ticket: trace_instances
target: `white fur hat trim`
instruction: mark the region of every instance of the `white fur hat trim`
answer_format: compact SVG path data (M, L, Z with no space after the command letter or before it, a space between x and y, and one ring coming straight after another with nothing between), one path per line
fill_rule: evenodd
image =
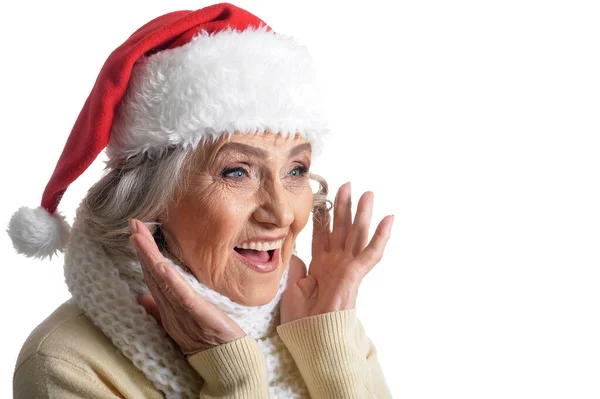
M141 58L134 67L126 94L116 113L107 150L109 158L127 157L140 153L159 154L171 146L195 146L204 139L216 139L224 135L243 134L278 133L287 137L298 133L310 141L316 154L320 152L324 135L328 132L312 59L306 47L298 44L293 38L259 28L242 31L227 30L214 34L201 33L184 45Z

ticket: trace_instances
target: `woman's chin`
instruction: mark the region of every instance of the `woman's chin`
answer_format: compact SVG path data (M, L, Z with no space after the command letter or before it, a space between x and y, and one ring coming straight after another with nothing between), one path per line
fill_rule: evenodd
M235 298L229 298L240 304L247 306L261 306L267 304L273 300L277 295L284 269L280 261L271 272L258 271L254 268L249 267L238 259L235 266L245 269L242 274L244 281L237 287Z
M240 292L237 298L229 298L242 305L249 306L260 306L265 305L271 302L276 296L279 288L279 284L275 285L266 285L264 284L259 286L255 286L248 292Z
M286 264L282 259L288 257L287 251L281 251L277 250L274 254L275 262L264 262L267 264L260 264L244 258L237 253L228 260L228 267L231 273L226 273L227 277L213 283L217 285L212 288L237 303L246 306L261 306L270 303L277 295ZM237 284L231 284L235 280Z

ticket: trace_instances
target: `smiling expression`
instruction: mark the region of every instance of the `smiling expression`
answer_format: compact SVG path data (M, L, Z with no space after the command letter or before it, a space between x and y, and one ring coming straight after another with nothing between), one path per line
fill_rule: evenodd
M256 306L270 302L276 295L282 275L290 260L297 236L307 223L312 205L313 195L309 183L311 152L310 144L299 136L292 138L267 133L260 135L234 135L209 148L189 170L185 190L177 193L176 200L162 220L162 228L167 234L167 245L170 252L178 254L200 282L240 304Z

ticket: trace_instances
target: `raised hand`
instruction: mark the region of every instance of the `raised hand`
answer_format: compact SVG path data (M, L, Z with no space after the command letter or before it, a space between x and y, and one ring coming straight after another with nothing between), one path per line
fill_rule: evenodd
M293 256L290 263L288 286L281 299L281 324L297 319L340 310L355 308L359 286L365 276L382 258L385 247L389 239L394 216L383 217L369 243L368 236L373 206L373 192L367 192L362 195L358 203L356 215L353 222L351 207L351 183L346 183L339 189L334 202L334 213L333 228L330 232L329 214L316 212L313 217L312 259L307 273L305 264L298 258Z
M160 322L168 334L179 346L185 355L191 355L200 351L236 340L247 335L231 318L215 306L202 298L189 284L166 260L159 251L151 234L144 224L137 220L133 219L128 223L132 234L130 240L137 250L146 282L152 295L144 295L138 298L141 305Z

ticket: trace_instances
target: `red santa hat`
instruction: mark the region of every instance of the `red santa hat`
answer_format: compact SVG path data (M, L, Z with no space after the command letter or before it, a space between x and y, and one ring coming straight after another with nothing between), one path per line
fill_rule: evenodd
M109 56L100 72L95 84L76 121L53 174L44 191L40 207L34 209L22 207L11 218L8 231L16 250L27 256L42 258L63 250L67 243L70 229L63 216L57 213L57 207L68 186L81 175L105 147L110 160L124 159L142 153L159 155L169 147L180 146L193 148L202 141L236 133L259 134L267 131L287 136L299 134L309 140L317 153L320 149L327 126L321 107L312 60L306 48L289 37L274 33L262 20L248 12L230 4L222 3L194 11L179 11L160 16L141 27Z

